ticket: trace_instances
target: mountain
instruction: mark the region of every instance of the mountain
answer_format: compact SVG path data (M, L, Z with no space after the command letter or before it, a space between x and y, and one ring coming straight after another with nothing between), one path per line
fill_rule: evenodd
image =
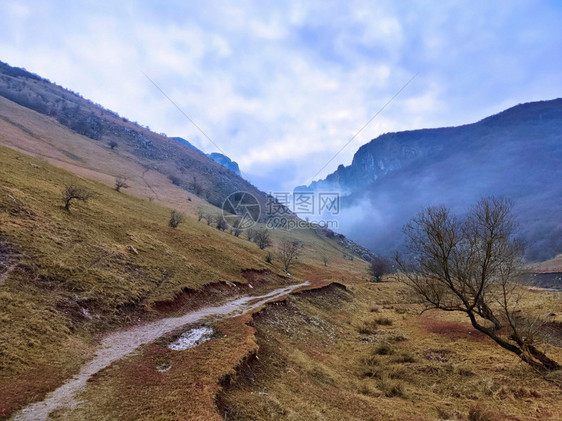
M181 137L172 137L171 139L175 140L180 143L196 151L202 153L200 154L206 155L205 153L192 144L187 140Z
M429 205L445 204L460 213L484 195L504 195L513 201L521 237L525 240L529 259L538 260L549 258L562 251L562 147L562 98L519 105L475 123L456 127L417 130L383 134L359 148L349 166L340 165L335 172L309 186L309 190L336 190L342 193L342 211L340 228L344 234L378 252L388 252L401 244L401 227L422 208Z
M239 176L241 176L241 173L237 162L231 160L230 158L223 154L219 153L211 153L206 155L208 156L208 157L219 164L226 168L230 170Z
M180 143L189 147L196 151L197 151L211 159L222 166L232 171L239 176L242 176L237 162L233 161L227 156L223 154L214 152L214 153L205 154L205 153L196 147L187 140L183 138L179 137L171 137Z

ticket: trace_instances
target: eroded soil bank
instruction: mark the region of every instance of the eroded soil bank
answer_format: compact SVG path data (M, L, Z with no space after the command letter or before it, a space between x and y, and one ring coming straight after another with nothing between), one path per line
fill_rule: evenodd
M42 401L31 404L14 416L13 420L46 420L51 412L62 407L72 407L78 404L75 398L76 394L85 388L88 380L94 375L114 362L131 353L140 346L151 342L180 328L207 320L232 317L247 313L261 306L267 302L282 297L308 284L302 283L277 289L261 296L244 297L231 301L219 306L201 308L178 317L171 317L138 326L122 331L113 333L105 337L93 359L82 367L79 373L60 387L50 393L48 397Z

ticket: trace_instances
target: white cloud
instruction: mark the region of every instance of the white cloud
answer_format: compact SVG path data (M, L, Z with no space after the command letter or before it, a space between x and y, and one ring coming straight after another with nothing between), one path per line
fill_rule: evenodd
M324 176L342 163L348 164L359 146L379 134L390 131L466 123L519 102L561 96L562 34L559 23L560 9L543 3L477 2L469 4L411 2L404 4L388 1L376 2L303 1L266 3L248 0L235 6L222 1L117 3L106 1L85 4L50 1L40 5L32 1L0 4L0 14L6 22L0 22L0 59L16 66L23 66L159 132L183 136L208 152L216 149L141 73L149 75L245 172L263 176L271 185L262 186L266 189L303 183L317 172L416 72L420 74L319 176Z

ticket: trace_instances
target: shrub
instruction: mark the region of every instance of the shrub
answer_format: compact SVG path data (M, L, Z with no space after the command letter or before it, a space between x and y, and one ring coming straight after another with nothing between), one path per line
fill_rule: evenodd
M227 227L227 224L225 220L221 214L215 216L216 223L216 227L218 230L225 231Z
M386 339L390 342L394 342L392 343L398 342L402 342L408 340L408 338L401 333L396 333L391 335Z
M364 334L366 335L375 333L377 330L377 325L375 321L371 320L372 321L363 321L363 323L358 327L358 331L360 334Z
M169 226L173 228L177 228L180 224L184 222L184 214L179 212L175 210L171 210L170 214L169 225Z
M459 376L469 377L474 376L474 372L468 367L464 366L461 366L456 369L456 370Z
M273 256L271 252L269 250L265 257L265 261L270 264L271 264L273 260Z
M65 185L65 188L62 193L63 200L64 202L64 206L65 210L69 211L73 200L76 200L86 202L93 196L93 193L86 189L75 184Z
M180 178L174 175L170 175L168 178L174 185L179 186L180 186L182 181L181 180Z
M407 352L403 352L398 355L392 358L392 362L395 363L413 363L416 361L414 357L414 356Z
M479 404L469 410L468 415L468 421L495 421L499 420L494 414L484 407Z
M262 250L272 245L272 243L269 231L267 228L262 228L256 231L255 231L253 236L253 240L258 246Z
M115 180L115 185L114 189L118 192L120 192L122 188L125 189L130 187L127 183L127 179L124 177L116 177Z

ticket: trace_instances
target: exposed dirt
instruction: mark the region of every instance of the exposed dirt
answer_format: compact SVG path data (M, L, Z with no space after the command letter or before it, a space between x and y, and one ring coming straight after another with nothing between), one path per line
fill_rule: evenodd
M191 311L211 304L221 300L234 298L251 294L255 295L263 291L264 287L271 284L280 285L288 285L291 283L290 279L279 276L267 270L258 270L248 269L242 271L242 275L247 279L248 283L240 283L220 281L207 284L202 288L197 290L186 288L181 291L173 300L169 301L155 302L151 307L161 313L170 313Z
M487 336L473 328L470 324L450 321L445 321L427 317L422 320L422 326L429 332L449 337L453 339L470 339L476 341L483 341L487 339Z
M229 374L220 380L221 390L217 395L215 401L219 414L225 419L229 419L232 414L227 396L232 390L244 385L254 385L254 381L265 378L262 367L277 358L282 358L274 364L280 375L285 375L283 358L272 351L276 343L271 337L263 338L257 325L273 327L288 337L300 342L306 342L310 339L303 327L308 326L323 331L325 343L316 338L317 345L324 349L338 333L321 319L300 311L295 304L296 300L309 300L319 307L328 307L332 309L343 301L351 301L351 293L344 285L337 283L331 283L314 289L307 289L296 292L286 299L268 303L263 309L252 314L252 319L249 325L255 327L259 348L254 352L248 354L236 367L233 374ZM266 392L259 392L266 396ZM281 410L279 407L274 410Z
M303 283L280 288L258 297L243 297L215 307L205 307L178 317L171 317L145 324L123 331L110 334L102 340L98 351L92 360L83 366L79 373L63 385L52 392L47 398L42 401L34 403L25 408L13 417L14 420L46 420L51 412L62 407L73 407L79 404L75 398L76 394L84 388L90 378L101 370L130 353L140 346L151 342L182 327L198 323L208 319L217 319L236 316L249 312L272 300L278 299L309 284Z

